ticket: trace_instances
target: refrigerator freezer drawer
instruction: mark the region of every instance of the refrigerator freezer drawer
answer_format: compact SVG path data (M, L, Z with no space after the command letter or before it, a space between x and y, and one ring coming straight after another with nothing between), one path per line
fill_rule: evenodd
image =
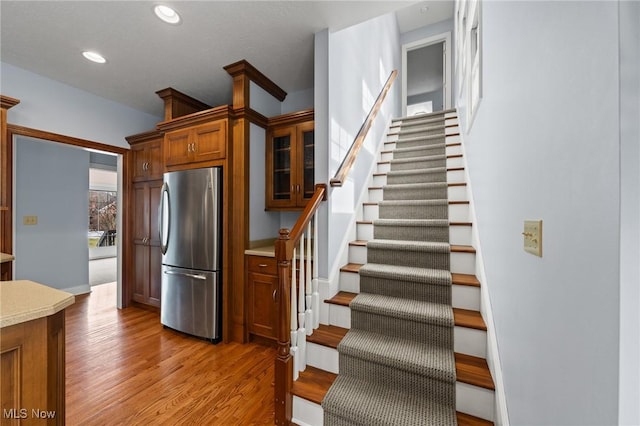
M221 333L220 273L179 268L163 265L162 276L161 315L161 323L166 326L185 333L219 342Z

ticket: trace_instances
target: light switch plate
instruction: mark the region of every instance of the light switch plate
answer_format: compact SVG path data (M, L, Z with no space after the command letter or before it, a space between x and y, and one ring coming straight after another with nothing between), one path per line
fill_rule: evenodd
M36 216L23 216L23 225L37 225L38 217Z
M542 257L542 220L524 220L524 230L522 234L524 238L524 250L529 253L533 254L537 256Z

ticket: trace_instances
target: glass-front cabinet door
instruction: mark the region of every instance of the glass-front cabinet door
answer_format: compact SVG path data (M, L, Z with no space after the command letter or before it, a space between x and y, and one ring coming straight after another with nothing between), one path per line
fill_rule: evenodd
M301 120L297 113L292 114L292 121L287 120L288 115L277 117L279 124L269 128L267 132L266 157L266 210L300 210L304 208L308 200L312 198L315 184L314 177L314 147L315 149L313 111L304 111L306 120Z

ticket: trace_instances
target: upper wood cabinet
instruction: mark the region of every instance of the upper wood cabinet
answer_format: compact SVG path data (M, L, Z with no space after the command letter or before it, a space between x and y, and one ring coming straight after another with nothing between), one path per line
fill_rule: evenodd
M156 131L145 133L128 137L126 138L131 146L131 159L132 181L135 182L162 179L163 170L162 159L162 149L163 133Z
M172 131L165 133L164 154L165 164L167 167L191 163L222 159L226 157L226 144L228 120L224 119L214 122Z
M278 124L270 125L267 132L266 151L266 210L299 210L305 207L306 203L312 198L314 191L314 146L314 131L313 110L282 116L272 120Z

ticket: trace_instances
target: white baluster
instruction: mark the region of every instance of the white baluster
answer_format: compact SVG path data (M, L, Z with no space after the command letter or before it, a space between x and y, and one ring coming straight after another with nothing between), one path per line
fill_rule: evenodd
M291 305L290 334L291 346L290 353L293 358L293 381L297 380L299 371L298 366L299 360L298 345L298 341L297 309L297 292L296 279L297 275L296 270L296 251L294 248L292 266L291 287Z
M303 232L300 241L300 266L299 270L300 274L300 280L298 286L298 334L298 342L299 354L298 367L299 371L303 371L306 367L306 335L305 326L306 328L305 319L305 272L304 267L305 245L305 236ZM296 260L294 255L294 262Z
M313 328L315 329L319 327L320 299L319 293L318 274L318 212L314 213L313 223L313 254L314 258L313 267L313 271L312 278L313 276L312 286L313 318Z
M305 269L306 273L305 288L305 298L306 304L305 317L306 335L312 335L314 328L312 298L312 267L311 234L311 222L309 222L307 226L307 232L306 265Z

